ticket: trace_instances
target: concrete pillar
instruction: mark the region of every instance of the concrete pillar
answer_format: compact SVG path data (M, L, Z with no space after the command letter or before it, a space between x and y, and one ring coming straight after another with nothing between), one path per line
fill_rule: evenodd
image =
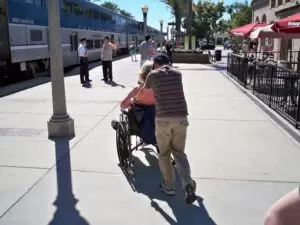
M60 11L59 0L47 0L48 11L49 43L49 48L51 76L52 96L53 110L53 114L48 122L48 134L49 138L62 137L71 137L75 136L74 121L67 113L66 103L65 88L64 80L63 61L61 44L60 25Z

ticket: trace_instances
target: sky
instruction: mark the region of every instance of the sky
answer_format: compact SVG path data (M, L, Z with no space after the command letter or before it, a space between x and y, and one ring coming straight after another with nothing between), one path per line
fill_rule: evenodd
M159 20L163 19L165 22L163 27L163 31L166 31L166 26L167 22L169 22L174 21L174 17L172 16L171 12L167 7L166 5L160 2L160 0L111 0L111 2L113 2L117 4L120 8L125 10L131 13L137 20L142 21L143 17L141 9L142 5L147 4L149 8L148 15L148 25L158 29L160 29L160 27ZM224 0L225 4L229 4L233 2L233 0ZM196 1L194 0L194 2L198 2Z

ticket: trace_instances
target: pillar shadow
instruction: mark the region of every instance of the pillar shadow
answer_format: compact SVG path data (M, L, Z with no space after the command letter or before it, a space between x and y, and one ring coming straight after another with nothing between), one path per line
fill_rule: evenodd
M79 211L76 209L76 205L78 202L73 193L72 186L72 177L70 157L70 152L69 139L55 139L54 142L55 142L56 160L57 191L58 193L56 200L53 204L57 207L56 211L49 225L89 225L89 223L81 216Z
M133 191L146 195L150 199L150 203L151 207L155 210L171 225L217 225L209 215L204 205L203 200L200 196L197 196L197 202L193 204L189 205L184 203L184 193L181 183L177 182L176 192L176 196L167 196L159 190L159 183L161 175L160 172L156 155L152 150L146 149L141 150L145 153L145 159L149 162L149 166L144 164L138 157L133 156L134 161L134 165L132 173L124 173ZM169 215L159 204L159 201L165 201L171 209L174 215ZM177 174L177 181L181 180L180 179Z

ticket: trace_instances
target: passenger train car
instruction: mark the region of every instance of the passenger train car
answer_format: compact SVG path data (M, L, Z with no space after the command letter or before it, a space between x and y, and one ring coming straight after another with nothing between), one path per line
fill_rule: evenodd
M16 79L15 75L23 76L26 75L34 76L38 72L49 69L48 40L48 21L47 0L0 0L0 82L12 78ZM144 40L143 23L123 16L117 13L85 0L60 0L61 34L61 45L63 53L63 59L64 67L75 65L79 62L77 51L79 39L84 36L87 40L87 46L89 54L89 61L99 60L100 59L103 42L105 36L109 36L112 41L116 40L118 48L113 54L116 55L126 53L132 41L138 44ZM158 41L162 38L161 34L158 30L148 26L147 30L152 39Z

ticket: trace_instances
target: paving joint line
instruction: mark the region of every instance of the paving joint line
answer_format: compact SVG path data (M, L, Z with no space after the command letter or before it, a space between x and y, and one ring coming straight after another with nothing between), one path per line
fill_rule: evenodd
M0 163L0 167L7 168L13 168L26 169L30 169L43 170L47 170L51 167L38 167L24 166L7 165L1 165Z
M238 119L222 119L206 118L197 118L189 117L190 120L206 121L217 121L232 122L261 122L270 123L270 121L266 119L267 120L254 120Z
M229 181L245 182L249 182L266 183L283 183L296 184L298 185L300 181L300 180L296 181L292 181L276 180L271 180L255 179L245 179L229 178L222 178L206 177L192 177L199 180L212 180Z
M56 165L62 161L66 155L71 153L72 149L75 147L92 131L111 113L119 106L119 103L117 103L111 110L96 123L93 127L76 142L66 153L62 155L60 159L56 161L56 163L49 168L44 174L31 185L17 200L0 215L0 220L17 204L33 189L36 185L40 183L42 179L46 176L54 169Z

